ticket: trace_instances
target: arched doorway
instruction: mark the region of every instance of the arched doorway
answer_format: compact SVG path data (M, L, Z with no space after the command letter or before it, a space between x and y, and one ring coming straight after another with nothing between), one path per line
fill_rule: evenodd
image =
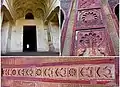
M119 19L119 3L115 8L115 13L117 17L118 21Z
M34 19L34 17L32 13L28 13L25 15L25 19Z
M35 52L37 51L37 47L36 34L36 26L23 26L23 52L32 52L30 51ZM25 15L25 19L30 19L31 20L32 19L33 21L34 17L32 14L33 13L28 13Z

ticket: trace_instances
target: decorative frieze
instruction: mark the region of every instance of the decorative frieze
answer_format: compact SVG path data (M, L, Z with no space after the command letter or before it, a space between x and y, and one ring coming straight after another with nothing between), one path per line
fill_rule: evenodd
M115 66L112 64L100 64L94 65L90 64L86 64L82 65L80 64L78 65L71 65L71 67L69 66L63 65L65 66L60 65L62 66L58 66L50 67L52 66L42 67L38 67L22 68L3 68L3 77L17 77L15 78L24 77L40 78L48 78L55 79L70 80L87 80L92 79L99 80L103 79L106 80L110 80L115 79L115 74L114 76L115 69L114 71Z

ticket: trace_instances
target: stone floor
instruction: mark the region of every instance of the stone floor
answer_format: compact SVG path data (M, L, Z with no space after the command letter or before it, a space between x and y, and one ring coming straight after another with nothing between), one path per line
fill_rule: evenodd
M8 52L10 53L2 54L2 56L59 56L59 52Z

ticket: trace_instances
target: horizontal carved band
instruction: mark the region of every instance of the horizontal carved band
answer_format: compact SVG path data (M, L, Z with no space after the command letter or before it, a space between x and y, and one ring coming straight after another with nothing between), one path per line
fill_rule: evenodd
M87 80L91 79L102 80L111 80L115 78L114 74L115 70L114 71L115 67L113 64L101 64L95 65L89 64L85 64L83 65L79 65L67 66L69 65L64 66L60 66L50 67L51 66L43 67L39 67L23 68L3 68L3 78L4 76L7 77L5 76L12 77L10 76L19 77L27 77L42 78L60 79L67 80L73 80L71 79L78 80Z

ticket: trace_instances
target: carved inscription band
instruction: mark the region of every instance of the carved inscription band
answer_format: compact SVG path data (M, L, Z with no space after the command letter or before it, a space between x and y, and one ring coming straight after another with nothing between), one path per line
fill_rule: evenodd
M84 64L82 65L73 65L67 66L69 65L59 66L50 66L36 67L20 68L5 68L1 69L3 70L2 76L9 77L27 77L42 78L58 79L67 80L88 80L92 79L99 80L111 80L115 79L115 69L114 71L115 67L114 64L97 64L99 65L91 64Z

